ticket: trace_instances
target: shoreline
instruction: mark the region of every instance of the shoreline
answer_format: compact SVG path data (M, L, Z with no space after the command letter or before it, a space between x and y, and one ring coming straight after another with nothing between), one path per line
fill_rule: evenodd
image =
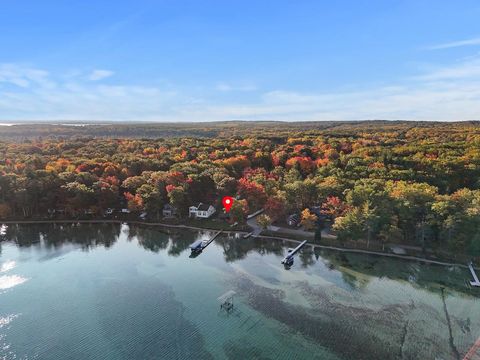
M68 220L6 220L4 221L0 220L0 224L28 224L72 224L76 223L85 224L109 224L122 224L124 223L137 225L156 226L170 228L175 228L195 230L220 231L228 233L248 234L250 232L237 230L225 230L202 227L192 226L181 224L168 224L157 222L147 222L135 220L104 219L90 220ZM464 268L468 268L468 266L459 263L436 260L413 256L366 250L317 244L311 243L306 243L313 248L317 248L343 252L356 253L394 258L411 261L423 262L424 263L445 266L455 266ZM291 238L271 236L259 235L257 238L287 241L297 243L302 243L299 240Z
M0 224L62 224L72 224L76 223L85 224L91 224L114 223L121 224L123 223L139 225L155 226L159 226L175 228L179 228L197 230L219 231L226 232L233 232L241 234L247 234L247 231L233 230L226 230L203 227L192 226L181 224L169 224L157 222L147 222L135 220L104 219L98 219L96 220L17 220L19 221L12 220L4 221L0 220Z
M373 251L360 249L345 248L326 245L315 244L307 242L306 246L310 246L313 248L317 248L330 250L342 252L357 253L363 254L396 258L404 260L414 261L437 265L446 266L455 266L464 268L468 269L469 266L458 263L447 262L443 261L424 258L417 257L408 255L402 255L390 253ZM264 236L260 235L259 238L280 240L294 242L300 244L301 241L294 239L280 237L268 236Z

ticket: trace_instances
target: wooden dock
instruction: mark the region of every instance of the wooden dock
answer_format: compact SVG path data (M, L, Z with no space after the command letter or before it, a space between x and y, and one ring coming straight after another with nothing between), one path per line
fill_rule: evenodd
M255 233L253 232L249 232L251 233L248 233L244 235L243 236L244 239L246 239L250 237Z
M295 254L303 248L303 247L307 242L307 240L305 240L301 243L294 249L281 261L282 264L289 265L293 264L293 258Z
M223 231L217 231L210 239L206 240L198 240L196 241L192 244L190 246L192 252L201 252L219 236L222 232Z
M473 267L473 262L470 262L468 265L469 268L471 273L474 280L475 281L470 281L470 284L471 286L480 287L480 282L476 273Z

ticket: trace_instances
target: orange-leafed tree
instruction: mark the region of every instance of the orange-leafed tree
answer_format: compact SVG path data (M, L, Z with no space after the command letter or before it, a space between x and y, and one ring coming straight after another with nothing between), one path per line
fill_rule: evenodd
M124 192L124 196L127 201L127 205L129 210L135 212L139 212L143 210L143 200L139 193L134 195L128 192Z
M238 185L238 194L243 198L247 200L249 207L253 210L258 210L264 206L267 199L267 194L266 196L265 190L263 186L256 183L248 180L244 178L240 178Z

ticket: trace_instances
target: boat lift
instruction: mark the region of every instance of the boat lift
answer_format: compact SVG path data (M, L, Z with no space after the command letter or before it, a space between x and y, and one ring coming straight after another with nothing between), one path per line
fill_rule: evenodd
M193 243L190 246L190 247L192 254L196 254L197 255L200 253L219 235L223 231L218 231L218 232L214 234L212 238L205 240L197 240Z
M470 281L470 284L471 286L480 287L480 282L476 273L473 267L473 262L470 262L468 265L469 268L471 273L474 280L475 281Z
M303 248L303 247L307 242L307 240L304 240L303 242L299 244L296 248L290 251L289 252L287 256L280 262L286 266L284 267L290 267L293 265L294 261L294 255Z
M216 299L220 302L220 308L229 312L233 309L234 304L233 303L233 298L236 293L235 291L231 290L230 290L225 293Z

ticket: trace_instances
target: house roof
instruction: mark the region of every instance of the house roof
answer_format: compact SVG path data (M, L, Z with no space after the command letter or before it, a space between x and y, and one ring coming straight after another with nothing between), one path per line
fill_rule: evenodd
M202 211L207 211L209 209L210 205L206 204L200 203L197 208L197 210Z

